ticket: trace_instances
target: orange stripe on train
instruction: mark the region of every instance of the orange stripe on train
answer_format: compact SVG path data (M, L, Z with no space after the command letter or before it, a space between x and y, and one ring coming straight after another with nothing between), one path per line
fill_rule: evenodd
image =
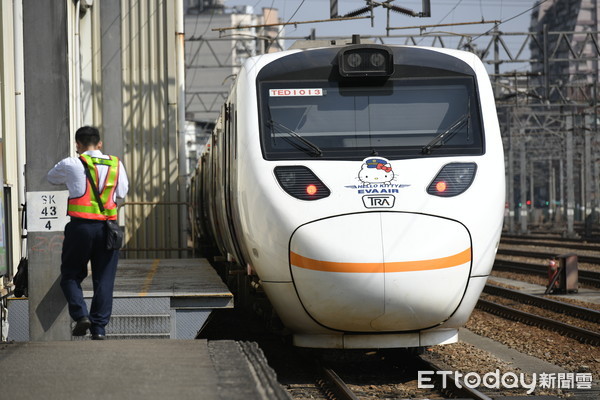
M292 265L306 269L329 272L358 273L381 273L419 271L433 270L453 267L465 264L471 261L471 248L467 248L466 250L451 256L428 260L408 261L391 262L381 263L351 263L324 261L317 260L302 256L294 252L290 252L290 261Z

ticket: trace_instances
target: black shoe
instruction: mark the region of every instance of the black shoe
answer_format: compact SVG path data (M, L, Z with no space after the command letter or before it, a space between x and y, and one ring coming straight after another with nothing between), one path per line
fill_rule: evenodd
M73 328L72 335L75 336L82 336L86 335L87 331L90 327L91 326L91 322L88 317L81 317L76 323L75 327Z
M94 340L106 340L106 336L102 334L92 334L92 335L91 339Z

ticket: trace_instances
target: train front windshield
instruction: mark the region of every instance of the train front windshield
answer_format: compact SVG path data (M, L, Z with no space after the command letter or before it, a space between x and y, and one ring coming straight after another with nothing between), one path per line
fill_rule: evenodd
M381 86L340 86L338 82L322 81L264 82L260 85L261 111L261 137L264 157L269 160L322 158L328 159L361 160L371 154L389 158L408 158L483 154L483 144L480 111L472 77L444 77L440 78L390 80Z

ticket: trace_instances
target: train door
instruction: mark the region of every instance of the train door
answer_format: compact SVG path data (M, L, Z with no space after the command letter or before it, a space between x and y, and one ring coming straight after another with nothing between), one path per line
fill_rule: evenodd
M235 103L228 103L226 106L225 119L224 123L225 127L225 136L224 141L225 145L224 152L225 157L224 162L224 169L225 208L232 248L236 260L240 265L244 265L236 231L236 226L235 222L237 218L234 208L237 195L237 137L237 116ZM236 97L234 92L231 97Z
M10 236L5 228L5 221L9 223L8 212L8 208L4 208L10 204L10 202L5 202L4 193L4 182L3 161L0 157L0 279L9 273L9 266L7 250L11 249L6 241ZM0 140L0 154L3 154L4 146L3 142Z
M208 210L210 230L213 232L213 236L217 247L220 252L224 251L225 246L223 242L223 236L221 205L223 200L222 191L223 184L221 179L220 172L222 146L224 131L223 124L223 118L219 117L212 135L211 145L212 144L208 165L207 176L206 180L208 188L206 192L207 196L205 204L209 204Z

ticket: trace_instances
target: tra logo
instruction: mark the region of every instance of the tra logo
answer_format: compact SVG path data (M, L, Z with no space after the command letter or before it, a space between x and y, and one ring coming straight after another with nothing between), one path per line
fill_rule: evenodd
M363 203L366 208L393 208L395 201L395 197L392 195L367 195L362 197Z

